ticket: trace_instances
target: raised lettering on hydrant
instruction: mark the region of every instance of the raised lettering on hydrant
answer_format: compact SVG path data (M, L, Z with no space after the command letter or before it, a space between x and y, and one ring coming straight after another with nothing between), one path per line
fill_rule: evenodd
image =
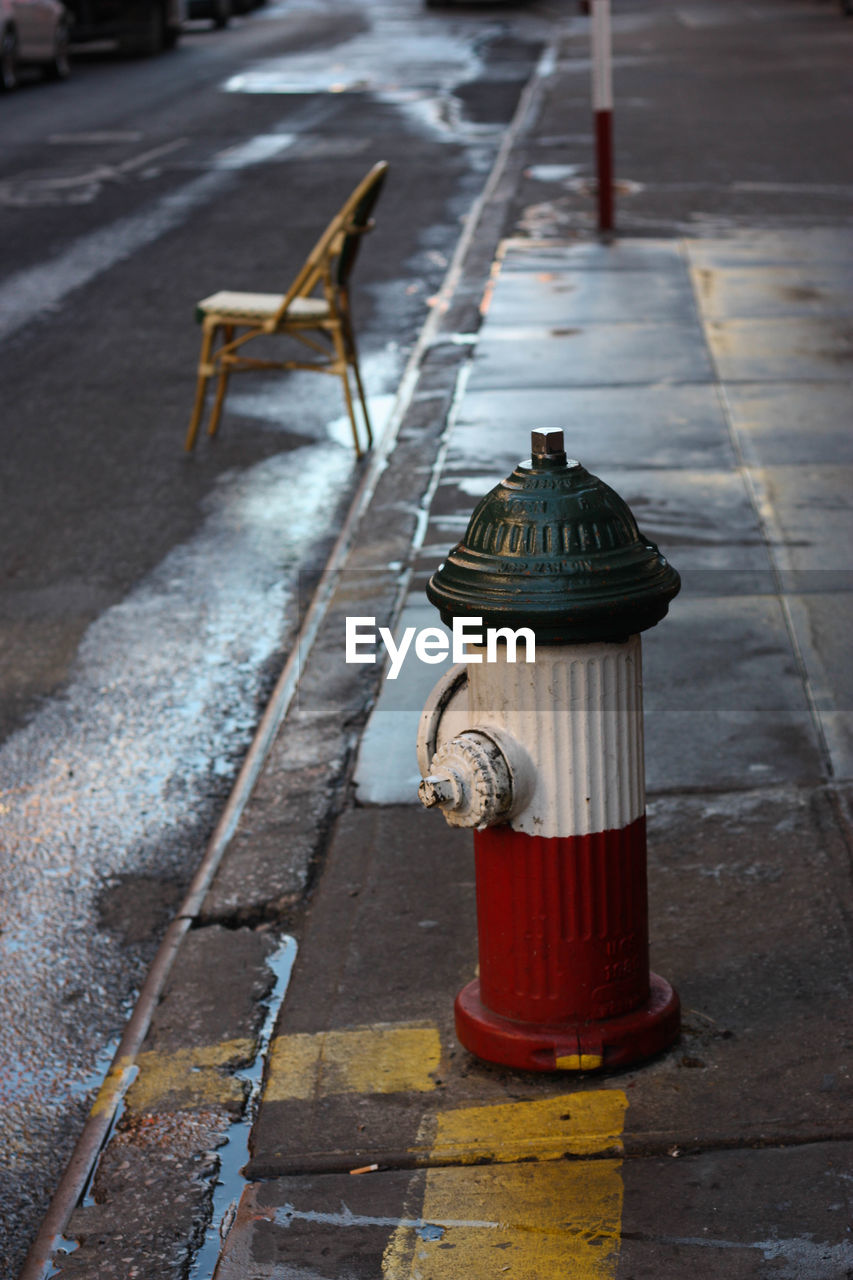
M500 661L453 668L434 690L421 718L418 746L422 803L441 810L450 825L474 827L480 976L456 997L456 1031L465 1047L484 1059L527 1070L593 1069L624 1065L665 1049L679 1035L679 999L667 981L649 972L640 632L660 622L681 585L677 572L639 531L628 505L611 489L564 453L562 431L533 432L532 455L477 505L464 537L431 578L426 594L449 627L457 617L480 616L487 627L531 628L536 638L535 663Z

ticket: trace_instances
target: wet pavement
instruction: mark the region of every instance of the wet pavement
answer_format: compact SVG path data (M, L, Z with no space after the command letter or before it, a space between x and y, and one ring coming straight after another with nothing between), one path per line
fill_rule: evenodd
M510 236L499 244L478 331L451 323L467 313L451 302L422 353L401 429L302 668L300 688L201 914L173 972L85 1205L71 1216L56 1274L76 1277L191 1274L192 1280L437 1280L487 1276L613 1280L667 1277L833 1280L852 1272L851 919L853 707L848 644L853 625L853 511L849 425L853 400L853 341L846 281L853 272L850 227L733 227L727 235L541 239ZM418 806L415 737L422 703L443 668L408 660L394 682L377 665L344 663L344 619L363 614L400 630L438 623L422 592L427 577L463 532L475 501L528 454L531 429L562 428L568 451L618 491L683 577L668 617L643 637L652 966L678 988L684 1012L680 1043L649 1064L611 1074L528 1075L480 1063L460 1047L453 1030L453 996L477 971L472 837ZM224 1169L212 1221L209 1202L221 1143ZM684 9L702 27L713 26L709 5ZM474 267L462 271L459 297L478 282Z
M172 57L131 63L101 53L84 54L66 85L31 85L7 100L0 197L6 251L0 284L0 328L6 340L0 646L0 1277L12 1280L70 1154L162 938L220 813L323 562L359 481L339 384L307 375L255 377L233 387L219 439L182 454L198 348L193 302L225 281L270 288L271 271L285 283L329 216L375 158L388 157L394 177L360 260L354 295L364 378L376 427L385 426L408 358L458 238L458 212L480 189L547 27L533 14L511 21L467 18L435 28L416 0L397 5L302 0L236 20L227 33L191 32ZM276 61L300 79L297 95L239 93L229 81L234 70ZM316 70L330 65L330 45L372 84L337 93ZM415 96L391 101L393 87L415 81ZM461 108L456 92L478 96L472 113ZM441 174L420 191L417 168Z
M806 523L800 507L769 501L766 466L775 434L788 441L802 401L781 396L783 377L737 383L738 406L749 396L750 416L730 409L728 376L713 360L713 321L683 288L700 257L706 271L741 242L718 247L649 241L603 246L504 244L492 302L462 381L401 623L430 615L421 604L423 577L457 535L479 493L520 458L529 426L564 425L568 445L619 490L685 578L669 617L645 637L652 964L677 985L685 1009L681 1041L648 1065L610 1075L527 1075L477 1062L454 1039L452 998L476 970L472 839L416 805L414 740L424 689L437 675L414 662L385 684L361 738L355 797L338 820L305 920L286 1001L269 1045L242 1192L226 1218L216 1278L544 1276L703 1276L835 1278L853 1266L849 1224L853 1116L850 1073L850 712L844 644L851 625L849 574L833 575L850 543L850 504L833 501L830 520ZM600 366L577 364L560 413L529 375L550 366L521 359L543 341L537 299L547 311L555 283L595 299L596 318L572 317L592 345L605 342L593 272L605 293L671 299L687 349L661 346L653 377L630 388L637 421L636 455L623 456L629 416ZM118 1129L123 1137L144 1124L240 1105L223 1067L255 1052L252 1039L184 1015L171 1024L165 1003ZM103 1218L122 1211L115 1189L115 1138L97 1174L94 1207L77 1212L69 1230L81 1245L59 1268L63 1276L89 1275ZM503 374L519 423L492 384L502 348L505 282L525 381ZM343 575L338 608L360 613L376 584L376 566ZM785 463L788 494L829 465L820 431L800 462ZM797 317L804 352L834 318L830 312ZM787 240L787 267L815 250L806 233ZM327 650L309 657L334 682L348 679ZM806 373L810 385L838 384L815 356ZM187 1088L174 1069L191 1062L200 1079ZM787 556L794 543L803 565L790 582ZM813 622L821 605L832 609L823 632ZM737 316L749 317L751 295L743 293Z
M610 247L509 243L454 420L425 538L399 626L435 622L422 603L423 579L464 528L474 498L520 459L527 428L563 426L569 451L591 465L629 501L643 527L681 570L685 585L664 623L644 637L653 967L677 983L685 1009L681 1043L657 1062L609 1078L531 1077L476 1062L454 1040L452 998L476 969L471 838L416 808L414 741L425 689L437 676L414 663L383 690L363 736L355 778L359 805L338 823L271 1058L243 1196L216 1275L428 1277L482 1275L678 1276L837 1276L851 1267L849 1168L851 1155L849 864L850 716L845 648L853 620L849 563L853 513L842 483L815 491L815 468L830 466L822 432L786 470L786 492L801 495L798 506L769 500L766 468L775 436L792 437L780 385L826 386L838 375L824 360L819 334L845 323L831 298L823 315L779 316L808 364L737 378L738 405L752 392L750 417L728 408L731 367L715 359L716 321L685 287L700 260L706 273L741 245L635 242ZM658 345L658 364L631 379L632 408L614 412L614 382L589 353L616 345L600 332L607 295L619 298L620 325L632 332L648 299L668 298L684 345ZM536 359L556 283L593 306L567 309L584 336L573 352ZM786 270L814 260L815 246L807 233L785 238ZM561 405L548 397L556 368L572 360ZM811 494L831 512L826 520L801 515ZM503 316L511 316L515 359L505 362ZM766 436L759 457L743 463L752 431ZM735 319L752 317L751 292L732 305ZM736 348L741 371L752 370L749 341ZM636 404L640 440L624 454ZM582 412L571 413L575 384L583 386ZM757 260L775 248L749 238ZM823 633L813 623L820 605L828 606ZM759 313L765 307L766 281L758 275ZM788 572L792 545L802 567Z
M848 231L743 236L722 242L623 240L613 246L504 243L499 274L456 417L400 627L433 614L422 593L426 578L464 529L475 499L511 470L523 455L531 429L563 428L568 451L625 497L644 531L680 570L683 586L667 620L644 640L647 774L649 789L713 788L851 777L853 728L846 646L853 622L849 549L853 543L853 476L835 451L841 423L850 419L848 304L830 291L825 310L805 313L780 295L774 323L786 333L786 345L757 362L765 340L759 317L766 311L767 277L742 268L724 320L706 304L707 288L691 295L690 279L708 278L750 248L756 262L782 258L789 278L814 279L814 261L836 262L849 242ZM411 771L394 773L381 765L391 731L401 752L413 741L427 683L442 670L410 672L416 687L387 683L362 745L356 781L360 803L415 802ZM539 322L563 291L569 324L546 331ZM828 355L821 336L831 329L847 361ZM807 396L814 392L816 416L804 426ZM641 318L669 306L673 322ZM729 657L702 642L711 633ZM731 325L743 327L736 343L728 333ZM731 356L719 358L723 342L731 344Z

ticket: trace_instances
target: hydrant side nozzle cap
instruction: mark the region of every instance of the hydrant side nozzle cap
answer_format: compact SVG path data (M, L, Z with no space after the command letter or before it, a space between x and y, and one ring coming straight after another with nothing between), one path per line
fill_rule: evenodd
M484 626L531 626L540 642L566 643L624 639L661 621L680 586L680 577L653 543L642 535L627 503L611 488L576 461L565 459L560 432L533 432L534 458L521 464L477 504L462 540L450 551L427 585L427 595L449 626L455 616L481 616Z

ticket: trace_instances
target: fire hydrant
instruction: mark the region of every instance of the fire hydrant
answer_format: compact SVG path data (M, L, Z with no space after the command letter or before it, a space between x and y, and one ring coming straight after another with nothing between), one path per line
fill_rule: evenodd
M641 651L640 632L660 622L681 585L678 574L642 534L628 506L613 490L564 453L562 431L533 432L531 457L479 502L464 535L430 579L426 594L448 626L464 617L493 630L488 649L479 644L435 686L422 715L418 744L422 803L441 809L450 825L474 828L479 975L458 994L455 1006L457 1036L466 1048L483 1059L524 1070L586 1070L622 1066L661 1051L677 1038L681 1024L678 996L666 981L649 971ZM534 662L517 661L516 643L524 628L535 636Z

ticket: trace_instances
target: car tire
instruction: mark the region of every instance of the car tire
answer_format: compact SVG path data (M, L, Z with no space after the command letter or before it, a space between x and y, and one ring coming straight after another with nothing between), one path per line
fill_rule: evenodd
M18 62L17 37L13 28L6 28L0 38L0 92L10 92L18 86Z
M143 6L137 9L133 23L120 37L119 46L122 52L134 56L150 56L161 52L166 46L166 22L162 6L156 2Z
M54 49L53 56L50 61L45 67L45 74L48 79L55 81L60 81L68 78L70 71L69 46L69 29L66 23L62 22L57 26L54 36Z

